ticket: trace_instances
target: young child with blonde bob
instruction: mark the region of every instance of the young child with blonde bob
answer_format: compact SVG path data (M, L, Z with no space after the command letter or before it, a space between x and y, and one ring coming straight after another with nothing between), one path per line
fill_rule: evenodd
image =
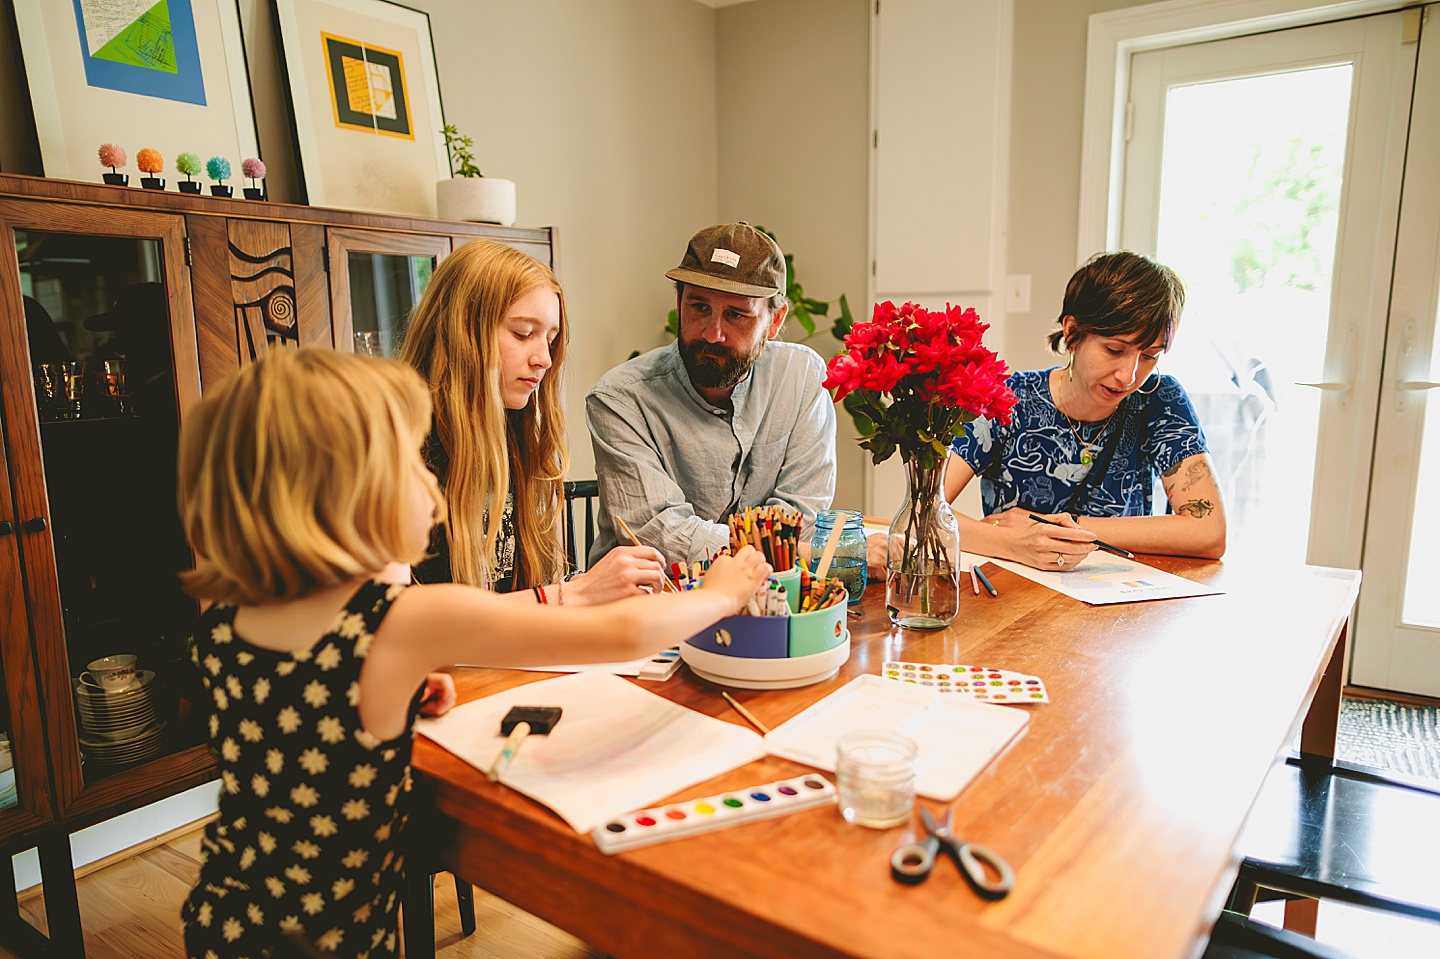
M741 607L770 570L749 548L712 566L704 590L583 607L513 603L480 588L459 585L399 586L378 578L389 564L418 562L445 507L420 451L431 422L430 390L413 370L398 362L306 349L273 351L207 395L185 418L179 451L182 518L197 566L183 576L187 592L210 605L197 628L194 658L214 703L207 725L223 781L219 817L204 830L201 877L182 908L187 953L196 959L262 956L286 933L299 933L324 952L358 958L398 955L397 915L405 860L402 838L409 809L411 739L421 691L433 671L459 661L501 667L634 659L691 634ZM448 709L455 696L449 685L436 712Z

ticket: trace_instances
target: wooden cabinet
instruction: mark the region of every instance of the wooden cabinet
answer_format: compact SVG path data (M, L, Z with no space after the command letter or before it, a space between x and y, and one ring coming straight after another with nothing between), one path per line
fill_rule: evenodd
M552 231L385 216L0 175L0 231L7 245L0 259L0 594L0 849L18 849L42 833L71 831L181 791L214 777L200 722L204 706L186 650L197 607L180 591L175 574L192 562L175 510L175 454L179 423L204 390L270 349L317 345L349 350L358 342L388 354L436 264L456 245L484 236L520 247L554 265ZM120 654L137 657L135 678L110 687L90 663Z

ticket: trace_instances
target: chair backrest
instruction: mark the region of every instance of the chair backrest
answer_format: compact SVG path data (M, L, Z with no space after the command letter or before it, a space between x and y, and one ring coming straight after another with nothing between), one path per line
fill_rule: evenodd
M567 568L574 573L588 567L588 555L596 536L595 510L598 499L598 481L594 480L564 481L565 509L565 526L562 533L567 560ZM575 517L575 500L583 500L583 525L577 528ZM583 550L578 547L583 540Z

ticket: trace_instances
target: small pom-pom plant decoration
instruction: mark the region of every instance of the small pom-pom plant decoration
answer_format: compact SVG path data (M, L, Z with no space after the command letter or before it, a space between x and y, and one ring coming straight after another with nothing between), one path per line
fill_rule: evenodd
M231 176L232 170L230 162L225 157L213 156L206 162L206 174L213 182L209 191L215 196L233 196L233 187L223 183Z
M244 188L244 194L247 199L259 200L264 198L264 186L256 186L256 180L263 181L266 174L266 166L259 158L247 158L242 161L241 168L242 175L250 180L250 185Z
M105 143L100 146L98 150L99 161L102 166L109 167L111 172L102 175L103 181L108 184L124 186L128 184L128 174L117 173L117 169L126 165L128 161L126 151L118 145L113 143Z
M101 165L110 168L112 173L117 171L118 167L124 167L128 161L126 151L119 145L112 143L106 143L99 147L98 154Z
M136 161L137 166L142 173L141 184L143 188L163 190L165 186L165 180L158 175L163 171L163 157L158 150L151 148L143 148L137 152Z
M186 180L178 185L181 192L196 194L201 192L201 184L191 179L200 173L202 168L200 158L193 152L182 152L175 158L175 167L176 171L186 176Z
M157 174L163 171L163 157L160 152L152 148L143 148L137 152L136 162L138 168L142 173Z

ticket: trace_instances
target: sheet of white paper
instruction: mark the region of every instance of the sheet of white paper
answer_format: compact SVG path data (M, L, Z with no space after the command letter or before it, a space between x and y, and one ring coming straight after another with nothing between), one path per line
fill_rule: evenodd
M576 673L589 672L659 680L668 679L678 669L679 661L678 647L673 646L649 656L625 662L576 664L524 667L513 667L529 671L561 673Z
M551 809L580 833L625 812L651 805L678 791L765 756L764 744L754 731L679 706L610 674L579 673L518 687L459 706L443 717L419 720L417 730L477 768L488 769L503 748L504 737L499 734L500 719L515 705L562 706L563 716L548 736L528 736L500 780Z
M999 567L1091 605L1098 605L1222 594L1223 590L1208 587L1133 560L1126 559L1101 550L1086 555L1075 567L1062 570L1038 569L1006 560L991 560Z
M936 690L892 682L869 674L860 676L775 729L764 740L771 754L834 771L836 743L841 734L856 729L881 729L899 732L917 742L916 787L921 796L949 802L1024 728L1029 718L1025 711L952 698L944 700Z

